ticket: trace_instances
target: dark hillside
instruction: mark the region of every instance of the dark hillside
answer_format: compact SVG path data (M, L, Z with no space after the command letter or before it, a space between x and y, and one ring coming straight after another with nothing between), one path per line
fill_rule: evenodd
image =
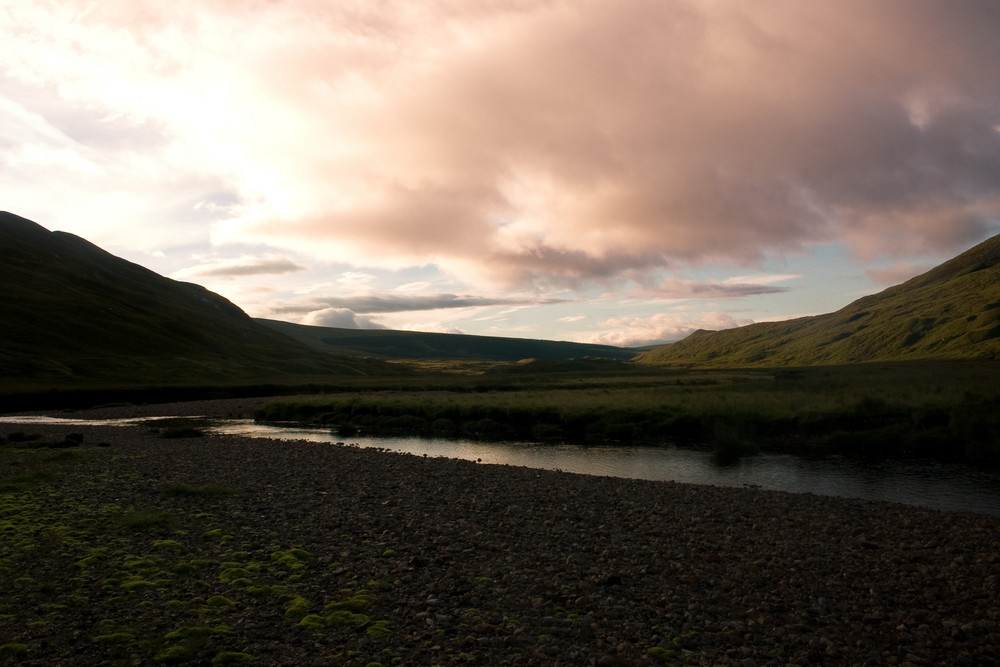
M51 231L10 213L0 213L0 310L3 314L3 326L0 330L0 381L107 382L134 384L236 380L300 374L362 372L366 364L323 355L255 322L233 303L197 285L174 281L113 255L72 234Z
M526 359L557 361L587 357L627 360L635 356L634 350L609 346L557 341L471 335L384 330L363 330L308 326L273 320L259 319L257 321L316 349L334 353L394 359L514 362Z

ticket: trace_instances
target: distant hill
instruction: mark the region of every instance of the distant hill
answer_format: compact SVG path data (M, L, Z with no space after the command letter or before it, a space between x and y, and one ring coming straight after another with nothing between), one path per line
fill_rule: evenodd
M1000 236L995 236L935 268L904 283L860 299L833 313L779 322L759 323L722 331L697 331L680 341L641 353L637 362L712 367L743 367L798 366L926 359L1000 359Z
M318 327L265 319L257 319L262 324L318 350L339 354L376 357L390 359L477 361L518 361L529 358L547 361L557 361L590 357L620 360L628 360L635 356L635 351L611 346L541 340L470 335L382 330L366 330Z
M75 235L52 231L16 215L0 211L0 390L16 382L89 383L144 385L162 383L244 382L250 380L326 374L362 374L385 368L385 364L324 355L250 319L239 307L202 287L169 279L111 254Z

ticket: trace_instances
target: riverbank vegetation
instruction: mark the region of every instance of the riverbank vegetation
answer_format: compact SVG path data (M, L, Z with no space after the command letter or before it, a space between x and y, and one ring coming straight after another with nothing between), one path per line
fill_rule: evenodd
M281 398L259 408L255 416L259 421L303 423L328 426L347 438L357 435L410 435L591 444L606 443L678 444L711 446L721 457L746 455L760 450L876 456L902 455L1000 460L1000 364L949 361L782 369L719 370L669 369L634 371L624 363L559 374L546 367L544 374L532 372L531 364L503 367L447 385L414 386L380 391L351 391Z

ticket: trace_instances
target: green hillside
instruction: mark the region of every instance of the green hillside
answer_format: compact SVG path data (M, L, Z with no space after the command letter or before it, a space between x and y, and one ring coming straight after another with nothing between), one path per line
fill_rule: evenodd
M385 366L372 361L352 360L324 355L259 324L226 299L199 286L171 280L115 256L72 234L50 231L24 218L0 211L0 312L4 313L0 333L0 389L34 383L58 385L96 383L101 384L148 385L162 383L237 382L333 374L362 374Z
M587 357L627 360L635 356L635 351L611 346L541 340L485 336L386 330L362 330L308 326L273 320L257 319L260 323L318 350L338 354L375 357L389 359L513 362L528 358L549 361L557 361Z
M843 364L878 361L897 361L927 359L1000 359L1000 236L995 236L949 261L904 283L858 300L833 313L779 322L759 323L723 331L697 331L681 341L641 353L636 360L641 363L680 364L704 367L765 367Z

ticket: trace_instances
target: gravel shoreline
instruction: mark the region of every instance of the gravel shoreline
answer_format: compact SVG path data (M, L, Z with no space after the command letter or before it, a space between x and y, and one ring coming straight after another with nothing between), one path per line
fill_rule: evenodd
M0 434L27 429L60 443L71 429L84 437L82 446L66 450L5 448L1 482L11 474L40 481L0 490L0 526L6 540L0 551L0 663L6 645L14 664L226 664L254 658L257 665L479 664L542 665L884 665L999 664L1000 655L1000 517L944 512L887 503L778 492L604 478L302 442L292 443L218 436L164 440L144 428L11 426L0 418ZM265 398L76 411L73 417L100 418L179 415L246 416ZM141 513L156 514L164 521L130 531L119 528ZM237 495L206 495L207 484L239 491Z

